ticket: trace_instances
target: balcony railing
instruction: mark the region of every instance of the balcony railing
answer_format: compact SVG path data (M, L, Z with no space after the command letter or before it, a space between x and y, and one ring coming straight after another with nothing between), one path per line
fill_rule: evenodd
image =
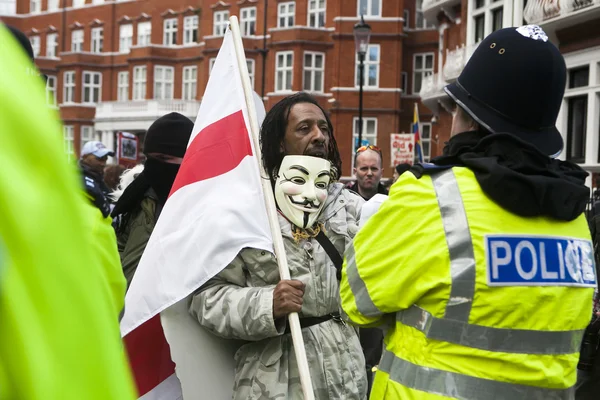
M198 112L200 102L191 100L149 100L145 101L109 102L99 103L96 109L96 120L106 119L117 120L123 118L131 119L132 118L157 118L171 112L177 112L191 118L195 118Z
M455 17L454 15L453 6L460 4L462 0L424 0L422 6L423 14L425 19L431 24L438 25L438 21L437 16L442 11Z
M445 80L449 82L453 81L458 78L474 51L478 45L478 43L468 46L463 45L453 50L447 50L445 63L443 69L443 76Z
M423 79L420 92L419 94L422 100L424 99L443 95L443 88L446 84L446 82L442 80L440 74L436 73L436 74L426 76Z
M530 24L536 24L550 19L567 16L570 14L595 5L600 5L600 0L530 0L525 7L523 13L524 19Z

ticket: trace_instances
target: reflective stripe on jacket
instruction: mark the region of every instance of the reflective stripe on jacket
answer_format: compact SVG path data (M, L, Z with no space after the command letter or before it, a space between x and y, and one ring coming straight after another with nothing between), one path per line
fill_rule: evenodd
M589 232L584 215L571 222L562 222L546 218L523 218L510 213L492 202L481 190L472 172L465 168L454 168L417 179L413 174L404 174L392 189L390 197L359 232L347 253L341 288L342 309L357 325L368 326L387 323L389 327L385 339L386 348L376 375L372 395L373 399L485 399L571 399L576 378L576 367L583 330L589 321L593 289L588 280L595 280ZM516 272L512 283L506 278L512 267ZM531 243L539 242L540 251ZM513 252L512 242L519 243ZM582 281L565 283L568 279ZM505 238L494 242L499 235ZM549 243L560 243L552 248Z

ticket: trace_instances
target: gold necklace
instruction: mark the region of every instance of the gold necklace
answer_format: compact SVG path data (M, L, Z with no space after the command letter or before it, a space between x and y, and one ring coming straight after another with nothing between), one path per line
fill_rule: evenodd
M294 241L298 244L302 240L307 240L311 238L315 237L321 232L326 233L323 223L319 223L312 228L303 229L294 225L292 227L292 234Z

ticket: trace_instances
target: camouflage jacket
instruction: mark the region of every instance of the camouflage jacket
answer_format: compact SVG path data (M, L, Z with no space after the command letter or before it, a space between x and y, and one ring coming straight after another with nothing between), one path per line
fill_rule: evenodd
M217 335L226 338L247 340L251 342L240 347L235 356L236 372L234 387L234 400L261 399L303 399L291 334L283 334L287 323L285 319L274 321L273 316L273 289L280 279L276 260L270 252L247 248L240 252L231 264L197 291L191 300L190 312L205 327ZM334 319L302 329L316 399L364 400L367 395L365 363L358 337L354 328ZM292 279L298 279L306 284L300 318L322 316L339 311L339 290L335 267L325 251L315 239L303 239L297 244L292 237L291 225L281 214L279 220ZM338 183L330 186L328 199L319 219L325 226L326 234L341 254L357 232L362 199Z

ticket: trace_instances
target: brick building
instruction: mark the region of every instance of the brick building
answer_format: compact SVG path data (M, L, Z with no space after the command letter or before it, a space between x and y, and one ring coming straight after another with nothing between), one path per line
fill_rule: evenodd
M527 24L536 24L542 27L552 41L564 55L568 70L567 88L557 124L565 142L565 149L559 157L579 163L585 169L594 173L600 172L600 28L600 0L574 0L566 1L550 0L522 1L500 0L424 0L423 5L424 18L437 27L439 40L437 72L425 79L420 92L423 104L433 112L437 121L438 132L445 133L439 142L445 141L450 130L451 116L446 107L446 97L441 88L457 78L474 49L484 37L495 30L505 27ZM598 186L590 176L588 185Z
M372 31L365 67L363 138L383 148L385 176L391 176L390 153L390 133L411 132L413 108L425 77L438 70L438 33L423 17L422 0L218 0L188 1L133 0L117 1L89 0L16 0L16 14L0 17L6 23L16 26L29 36L37 55L36 62L40 70L48 76L48 102L59 109L64 124L65 148L71 157L77 157L82 144L91 139L99 139L114 149L116 132L123 131L142 134L157 117L174 110L195 119L213 61L217 54L229 15L239 16L250 74L256 92L262 95L267 109L284 96L302 90L310 91L330 113L343 159L343 176L351 175L353 134L357 141L359 92L353 28L362 12ZM439 147L431 144L431 138L437 138L436 127L429 123L434 113L421 106L422 133L426 158L434 154Z

